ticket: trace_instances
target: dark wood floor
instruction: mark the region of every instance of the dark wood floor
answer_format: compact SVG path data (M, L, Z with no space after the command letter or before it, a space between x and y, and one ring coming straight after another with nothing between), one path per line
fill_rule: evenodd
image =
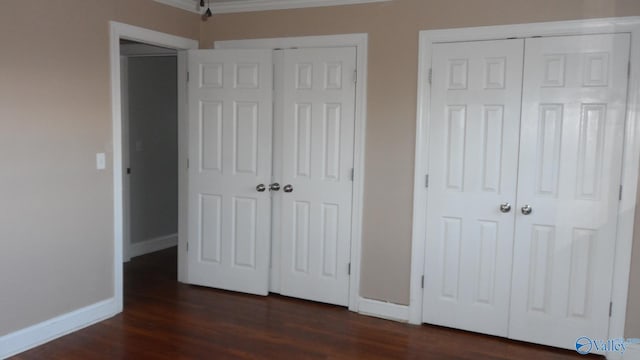
M124 312L117 316L19 355L14 359L221 359L230 358L253 359L499 359L594 359L599 357L580 356L574 351L560 350L450 329L432 326L414 326L355 314L343 308L273 295L266 297L252 296L181 284L176 281L176 250L175 248L136 258L125 266Z

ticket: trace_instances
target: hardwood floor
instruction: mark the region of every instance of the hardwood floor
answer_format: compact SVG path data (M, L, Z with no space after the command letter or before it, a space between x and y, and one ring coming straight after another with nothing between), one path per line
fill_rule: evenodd
M415 326L359 315L344 308L277 296L259 297L181 284L176 281L176 249L167 250L136 258L125 265L124 312L115 317L16 356L14 359L225 359L229 358L252 359L508 359L564 360L569 359L596 359L600 357L581 356L574 352L533 345L451 329L425 325Z

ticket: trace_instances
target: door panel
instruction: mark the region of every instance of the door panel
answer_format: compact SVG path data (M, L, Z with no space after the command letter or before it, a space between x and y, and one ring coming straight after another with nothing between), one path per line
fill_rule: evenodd
M583 336L604 340L608 337L609 307L615 242L627 89L627 66L629 59L629 35L616 34L527 39L524 78L518 185L518 202L514 250L513 287L509 336L516 339L573 349L577 338ZM533 209L529 215L524 215L520 209L527 204Z
M348 305L349 276L348 267L350 250L353 154L355 103L355 86L353 74L356 68L355 48L285 49L283 56L283 81L282 88L283 110L281 135L282 143L282 163L274 168L281 168L282 174L279 178L283 189L279 193L281 207L280 270L280 292L284 295L341 305ZM292 185L293 192L283 192L285 185Z
M429 173L423 322L503 336L507 335L511 277L514 211L500 212L500 205L504 203L515 204L523 54L523 40L500 40L479 42L438 44L434 45L429 161Z
M268 192L256 192L257 184L267 184L271 176L272 92L272 70L271 51L259 50L197 50L189 52L189 171L189 187L188 204L189 218L188 283L264 295L268 294L268 271L270 247L270 226L271 206Z

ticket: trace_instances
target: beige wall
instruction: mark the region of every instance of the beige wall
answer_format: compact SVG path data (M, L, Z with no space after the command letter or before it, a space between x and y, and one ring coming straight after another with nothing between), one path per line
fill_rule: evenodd
M109 19L198 39L199 21L196 15L154 3L150 0L67 0L45 1L3 0L0 7L0 153L0 336L113 296L113 229L112 170L96 171L95 166L95 152L107 152L111 161L111 127L109 49Z
M395 0L387 3L280 11L216 15L201 26L201 46L208 47L216 40L335 34L362 32L369 33L368 114L366 140L365 199L363 241L361 296L408 305L409 290L413 171L415 132L416 88L419 30L589 18L640 15L640 0L603 1L599 0L486 0L480 1L458 0ZM635 330L640 335L640 328Z

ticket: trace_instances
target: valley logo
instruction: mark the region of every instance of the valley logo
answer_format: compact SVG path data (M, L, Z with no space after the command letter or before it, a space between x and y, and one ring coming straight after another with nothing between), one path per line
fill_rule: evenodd
M618 338L606 340L597 340L584 336L577 339L575 345L577 352L582 355L586 355L590 353L599 351L604 352L618 352L622 354L626 351L629 344L640 344L640 339L636 338L625 339L623 338Z

